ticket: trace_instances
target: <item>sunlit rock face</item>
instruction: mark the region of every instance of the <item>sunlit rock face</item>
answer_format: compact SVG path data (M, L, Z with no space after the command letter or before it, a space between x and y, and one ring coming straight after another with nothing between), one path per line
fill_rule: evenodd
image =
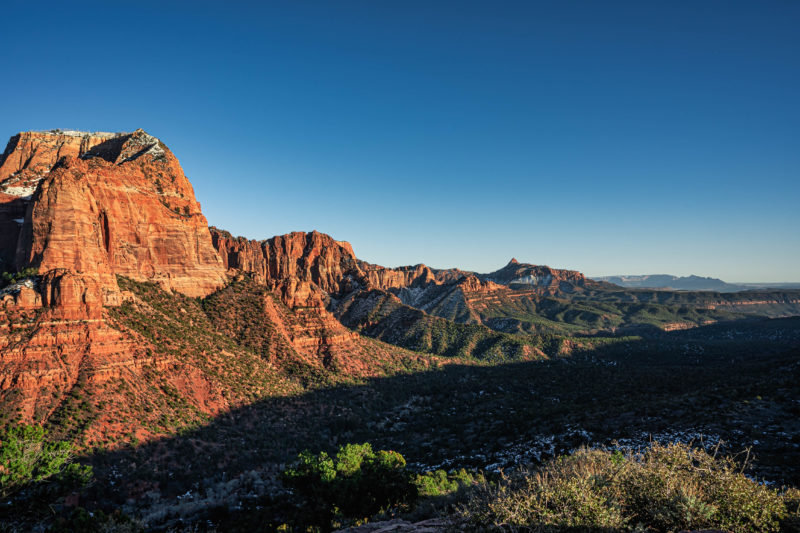
M318 232L296 232L271 238L263 241L249 240L239 237L234 237L225 231L211 228L214 246L227 268L251 273L259 281L273 288L280 287L285 303L291 305L296 290L309 291L307 283L311 283L324 294L337 294L358 288L366 282L349 242L335 240L331 236Z
M118 287L116 275L159 282L163 287L192 296L205 296L226 283L225 267L211 244L209 231L191 186L174 155L158 139L140 130L130 133L89 133L56 130L47 132L24 132L12 137L0 159L0 271L9 272L28 270L29 275L0 290L0 400L17 409L22 420L45 421L61 398L82 380L98 394L106 380L120 378L132 383L141 379L144 365L159 367L168 361L153 357L151 344L110 322L107 307L119 305L125 297Z
M202 296L214 291L225 282L225 267L212 246L207 224L193 191L176 158L162 142L141 130L128 134L65 132L26 132L12 137L0 161L0 257L5 271L35 267L42 273L55 269L64 269L96 280L100 285L105 305L118 302L115 274L120 274L139 280L151 280L190 296Z

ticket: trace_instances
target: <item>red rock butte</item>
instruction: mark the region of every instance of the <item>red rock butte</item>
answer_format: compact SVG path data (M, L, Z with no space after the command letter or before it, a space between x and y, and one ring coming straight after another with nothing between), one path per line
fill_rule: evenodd
M189 296L205 296L225 284L225 266L213 248L206 220L177 159L161 141L140 129L130 133L87 133L71 131L25 132L12 137L0 160L0 258L2 270L9 271L36 268L41 275L58 269L77 275L100 292L85 298L96 298L106 306L120 302L115 276L119 274L138 280L155 280L166 288L179 291Z

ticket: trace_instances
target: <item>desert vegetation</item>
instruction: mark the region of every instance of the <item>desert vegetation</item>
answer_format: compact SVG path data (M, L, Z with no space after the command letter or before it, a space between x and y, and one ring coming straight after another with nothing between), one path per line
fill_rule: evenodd
M554 457L535 467L514 469L487 476L466 470L411 472L399 452L373 449L368 443L342 445L334 455L305 451L282 473L283 484L292 491L285 503L293 509L276 529L324 532L373 520L399 518L411 521L435 517L454 531L502 531L535 532L592 531L615 532L665 532L712 528L741 533L792 532L800 525L800 493L797 489L771 486L745 474L749 456L734 457L691 444L654 442L639 451L617 448L579 448L571 453Z
M751 448L753 458L742 472L752 479L771 481L774 487L798 485L800 459L797 346L800 324L797 318L726 323L650 336L531 336L545 355L481 357L467 351L425 355L389 346L377 339L362 339L363 355L383 373L361 378L331 366L309 370L288 346L264 341L277 331L257 318L265 301L280 313L291 313L274 295L243 277L205 300L163 291L158 285L119 278L120 287L132 295L120 307L108 309L113 326L146 339L147 355L139 381L117 376L104 383L100 399L87 375L80 378L46 420L51 439L73 441L82 455L78 462L94 466L95 482L79 490L80 504L94 515L63 507L51 522L67 529L110 527L179 529L182 524L207 524L210 531L274 530L282 527L335 527L398 516L424 518L444 513L470 527L482 528L504 523L501 500L483 508L489 495L523 494L522 475L531 478L554 459L587 446L631 450L599 464L622 460L633 473L650 442L687 443L708 450L720 445L718 457ZM337 464L339 450L348 443L368 443L377 457L379 449L401 452L405 466L396 468L418 496L400 501L383 501L357 513L332 497L342 492L341 485L328 485L327 522L301 523L295 510L307 508L309 496L282 475L304 449L311 464ZM180 376L203 374L223 409L212 417L192 404ZM504 337L481 326L455 327L421 329L430 338L470 346L474 328ZM786 508L785 517L776 511L771 523L783 528L791 522L791 493L770 488ZM622 513L614 519L620 528L636 528L636 520ZM527 516L513 527L524 529L540 523ZM386 358L390 350L399 350L403 359ZM310 469L297 478L308 487ZM543 528L561 527L545 520ZM118 433L98 433L100 427Z
M747 475L793 486L798 480L797 412L798 376L796 345L800 324L796 319L717 325L666 334L650 339L641 337L564 339L549 359L492 363L467 356L450 357L460 363L417 368L368 379L340 379L312 382L292 381L292 367L264 366L274 355L255 341L261 337L249 319L253 306L267 296L245 281L203 301L165 292L154 285L120 280L143 303L115 309L116 319L151 340L159 351L170 351L180 360L193 361L197 353L207 360L198 362L228 380L233 393L267 380L286 389L268 387L222 416L188 425L166 440L91 454L99 479L113 479L114 471L127 473L113 488L101 481L89 491L88 500L108 514L118 508L151 524L175 524L205 519L224 530L245 531L260 524L276 528L294 519L284 511L293 508L280 474L305 448L334 459L341 445L348 442L370 442L374 450L398 450L408 462L403 470L413 478L421 498L411 512L423 517L462 500L469 477L482 470L488 483L498 483L498 472L532 468L585 445L611 446L615 440L639 453L653 439L663 443L695 441L696 446L714 446L724 440L720 453L737 453L751 446L755 460L748 465ZM126 503L137 490L129 481L148 488L150 496ZM333 520L341 525L359 520L336 512ZM214 364L213 353L241 354ZM248 365L253 365L252 378L240 379ZM169 412L180 413L186 410L176 402ZM382 345L374 340L377 358ZM228 304L234 312L221 316ZM192 459L198 454L215 461ZM462 467L468 475L456 480Z
M25 268L18 271L3 271L0 275L0 289L4 288L24 279L36 276L38 273L38 268L28 267L30 268Z
M744 533L794 531L798 524L798 491L794 489L776 489L743 474L745 466L729 456L719 456L698 447L677 443L665 445L655 443L641 452L583 448L571 454L549 460L539 468L504 475L495 483L485 483L475 488L456 512L454 520L469 529L482 530L545 532L569 531L675 531L713 528Z
M301 522L296 526L318 527L323 531L330 531L335 523L364 520L381 511L408 507L418 499L418 490L411 477L405 470L406 462L401 454L388 450L373 450L369 443L342 445L333 458L323 451L318 454L305 451L300 454L296 463L282 473L283 482L300 499L298 517Z
M43 427L32 425L18 425L7 427L0 435L0 497L4 501L0 508L0 524L21 519L35 520L48 514L48 507L71 491L80 489L85 486L92 480L93 472L91 466L76 462L72 444L65 441L51 440Z

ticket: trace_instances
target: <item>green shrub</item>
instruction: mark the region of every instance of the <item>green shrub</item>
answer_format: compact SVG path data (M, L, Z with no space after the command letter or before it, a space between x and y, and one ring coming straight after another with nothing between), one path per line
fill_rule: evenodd
M72 445L66 442L46 442L45 431L42 427L24 425L10 428L0 435L0 496L5 498L32 484L48 481L56 481L69 485L83 485L91 479L92 473L91 467L72 463Z
M800 533L800 489L792 487L785 490L782 494L787 510L787 515L784 519L781 525L781 531L789 533Z
M405 468L405 459L397 452L384 450L374 451L369 443L361 444L348 444L340 447L335 457L330 457L325 451L315 455L307 451L300 454L297 463L283 472L283 483L302 499L303 514L308 524L329 530L337 516L353 520L365 519L388 508L407 506L417 499L418 492Z
M3 288L16 282L29 277L36 276L38 273L38 268L33 267L29 267L16 272L5 271L0 274L0 288Z
M778 531L778 521L786 514L785 504L778 493L747 478L730 457L715 457L702 450L678 444L669 446L654 446L635 463L637 467L627 469L621 477L620 487L625 498L627 512L633 520L664 529L675 529L713 527L740 532Z
M580 530L639 530L674 531L689 529L716 528L739 532L776 532L787 515L789 497L747 478L732 458L712 456L703 450L682 444L654 445L641 455L622 455L608 451L583 449L569 456L562 456L547 463L539 469L511 478L504 478L496 485L483 484L458 512L460 520L478 527L533 531L557 531L563 528L576 528Z
M443 470L429 471L415 476L414 482L421 497L438 497L447 496L458 491L463 488L471 486L476 483L485 481L481 475L475 475L463 469L449 473Z
M430 471L418 474L414 478L420 498L412 511L404 514L404 519L414 522L425 520L433 517L451 514L456 505L466 501L474 487L483 485L486 481L482 474L469 472L463 468L456 471L447 472L443 470Z

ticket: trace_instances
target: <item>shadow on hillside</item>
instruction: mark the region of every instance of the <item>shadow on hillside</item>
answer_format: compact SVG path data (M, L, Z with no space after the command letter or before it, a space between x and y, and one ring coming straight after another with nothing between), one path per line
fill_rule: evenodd
M171 500L207 492L226 483L236 490L270 492L270 486L279 487L278 473L303 449L332 451L346 442L371 442L375 447L395 449L404 455L412 468L509 466L528 463L590 443L607 444L619 437L646 444L651 435L658 440L724 439L735 452L758 441L755 453L762 468L757 474L796 484L800 479L800 444L782 435L800 435L800 413L795 400L800 396L800 342L772 343L768 349L756 338L758 349L742 341L704 344L702 352L686 353L685 332L675 332L677 342L651 341L613 345L558 360L479 366L452 364L433 371L366 380L362 383L307 391L301 395L266 399L222 414L206 425L167 438L84 458L95 466L97 480L82 503L109 510L124 502ZM798 321L785 323L798 329Z
M83 155L83 159L89 159L95 157L99 157L111 163L114 163L121 153L123 145L131 136L130 134L110 138L94 146Z

